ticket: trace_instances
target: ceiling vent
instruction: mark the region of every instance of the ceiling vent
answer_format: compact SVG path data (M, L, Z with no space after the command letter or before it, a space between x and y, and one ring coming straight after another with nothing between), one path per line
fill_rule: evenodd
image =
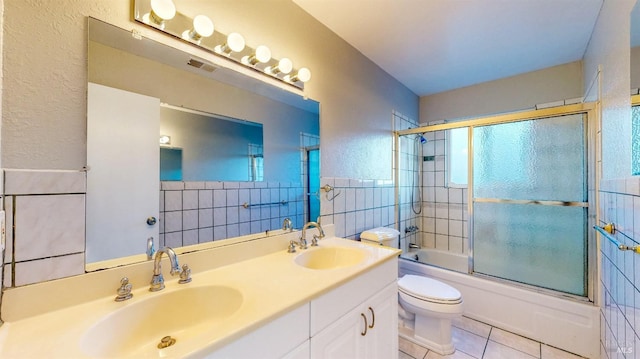
M191 66L208 72L212 72L216 70L218 68L217 67L211 64L198 60L191 58L188 62L187 64Z

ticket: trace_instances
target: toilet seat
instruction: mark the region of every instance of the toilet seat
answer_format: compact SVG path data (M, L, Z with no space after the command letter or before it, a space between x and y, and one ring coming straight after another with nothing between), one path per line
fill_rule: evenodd
M414 275L406 275L398 280L398 285L399 291L420 300L440 304L451 305L460 304L462 301L461 293L456 289L442 282L430 278Z

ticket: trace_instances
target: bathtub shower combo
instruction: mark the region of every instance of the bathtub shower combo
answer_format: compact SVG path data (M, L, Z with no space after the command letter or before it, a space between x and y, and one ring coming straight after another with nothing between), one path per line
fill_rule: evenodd
M464 299L464 313L477 319L584 356L595 356L598 351L599 315L594 305L595 237L590 229L596 215L596 198L589 198L590 191L596 186L594 143L596 125L593 104L578 104L427 126L396 131L396 171L399 247L403 250L400 275L415 274L439 279L460 290Z

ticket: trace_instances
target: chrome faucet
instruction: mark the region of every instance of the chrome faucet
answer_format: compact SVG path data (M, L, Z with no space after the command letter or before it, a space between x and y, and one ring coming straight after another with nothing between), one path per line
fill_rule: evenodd
M310 227L314 227L318 229L319 233L318 235L313 235L312 243L311 246L318 246L318 239L325 237L324 231L321 226L318 222L307 222L303 227L301 232L301 236L298 243L292 240L291 239L288 248L288 253L296 253L296 248L295 250L296 245L301 249L307 249L308 247L306 237L306 230Z
M176 253L175 253L173 249L167 246L157 251L155 255L154 264L154 270L152 279L149 290L153 292L161 290L165 288L164 282L164 278L161 272L161 263L162 255L166 254L170 260L171 266L170 275L176 275L181 272Z
M285 218L283 221L282 230L288 230L289 232L293 231L293 227L292 222L290 218Z
M318 222L308 222L302 227L300 242L302 246L303 244L303 249L305 249L307 243L305 233L306 235L306 230L310 227L314 227L318 229L319 233L318 235L314 235L313 238L311 246L317 246L317 240L325 237L324 231L323 230L321 226Z

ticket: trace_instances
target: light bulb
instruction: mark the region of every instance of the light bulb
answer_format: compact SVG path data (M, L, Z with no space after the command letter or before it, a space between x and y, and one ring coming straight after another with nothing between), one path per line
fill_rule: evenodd
M255 65L259 63L268 63L271 59L271 51L267 46L261 45L256 48L256 49L253 55L249 56L246 56L241 59L242 63L249 65Z
M277 75L278 73L287 74L293 69L293 65L290 59L286 58L281 58L283 59L279 60L278 65L271 67L267 67L264 71L273 75Z
M202 38L210 37L214 31L214 27L213 23L207 16L203 15L197 15L193 20L193 28L182 33L182 37L188 40L190 39L198 43L200 42Z
M284 79L292 82L296 82L299 81L304 83L309 81L311 77L311 73L309 69L307 68L300 68L297 72L297 73L291 75L290 77L288 76Z
M176 8L172 0L150 0L151 9L151 13L143 15L143 21L148 23L152 23L158 26L163 30L165 21L173 19L176 13Z
M235 52L239 52L243 50L245 46L245 41L241 34L236 33L232 33L228 35L227 40L227 45L231 50Z
M223 45L219 45L214 48L215 51L221 53L228 55L232 52L239 52L243 50L245 46L245 41L243 37L238 33L234 33L228 34L226 43Z
M270 50L267 46L261 45L256 48L255 55L255 57L259 62L264 63L268 62L271 58L271 52Z

